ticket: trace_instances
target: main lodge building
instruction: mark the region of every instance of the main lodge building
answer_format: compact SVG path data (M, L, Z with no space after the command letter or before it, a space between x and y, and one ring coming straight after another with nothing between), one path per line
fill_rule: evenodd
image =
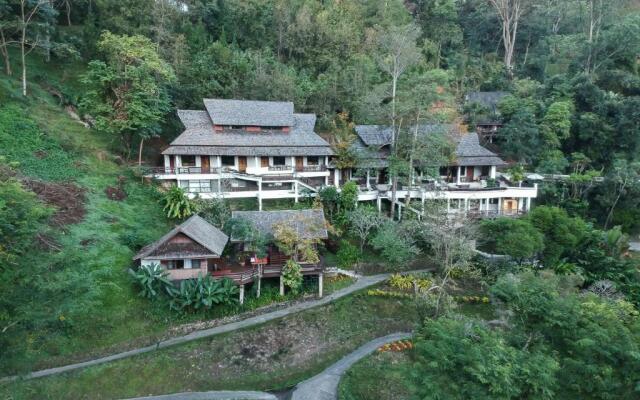
M339 188L348 180L355 180L359 186L359 201L376 201L380 210L383 202L392 201L387 171L391 132L387 126L361 125L356 127L357 139L353 146L361 155L358 168L345 170L334 168L332 147L314 131L316 115L296 113L292 102L204 99L205 111L179 110L178 115L186 130L163 151L164 166L152 169L154 177L170 184L176 184L191 195L203 198L257 198L259 211L265 199L293 199L297 202L301 196L314 195L323 186L333 185ZM439 199L446 202L449 211L483 215L517 214L528 211L531 206L531 200L537 196L537 187L509 182L508 175L497 172L505 163L498 155L481 146L476 133L461 133L454 125L429 124L418 127L421 135L443 130L456 145L455 158L449 165L440 166L440 176L436 179L423 176L417 170L415 181L410 185L397 188L396 200L401 210L408 195L415 203Z

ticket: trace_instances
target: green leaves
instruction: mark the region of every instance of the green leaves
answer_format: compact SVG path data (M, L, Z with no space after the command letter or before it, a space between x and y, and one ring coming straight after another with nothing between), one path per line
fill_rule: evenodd
M191 216L194 212L194 208L190 199L186 195L185 190L176 186L172 186L166 193L162 201L165 205L163 209L165 211L168 218L177 219L183 219Z
M235 296L238 291L237 287L232 280L226 278L221 280L215 279L212 276L208 275L204 277L200 276L195 279L190 279L181 281L179 287L172 290L170 304L171 309L178 311L191 311L198 310L203 308L207 309L219 304L230 304L236 301Z
M140 287L141 289L140 296L150 299L158 297L161 292L166 291L170 293L172 288L172 284L167 278L169 274L158 264L154 263L149 265L142 266L136 270L130 269L128 271L129 273Z
M292 293L297 294L302 286L303 277L300 265L292 259L288 259L282 269L282 275L284 284L289 287Z

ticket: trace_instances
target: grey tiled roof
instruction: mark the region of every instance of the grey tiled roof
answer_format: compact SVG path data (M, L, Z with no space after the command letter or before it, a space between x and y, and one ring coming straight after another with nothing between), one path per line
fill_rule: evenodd
M316 118L315 114L293 114L293 124L288 133L281 130L264 130L260 132L248 132L243 130L229 129L220 132L215 131L211 122L207 125L186 125L187 129L171 143L170 147L163 152L163 154L222 155L253 155L258 156L265 155L333 155L329 144L314 132ZM192 116L190 123L196 118Z
M252 222L256 228L265 234L272 235L274 226L280 223L284 223L289 225L298 232L299 236L304 239L326 239L328 236L323 209L304 209L302 210L259 211L232 211L232 218L243 218ZM233 237L232 240L237 240Z
M450 137L456 144L456 160L454 165L466 166L475 165L504 165L505 163L494 153L480 145L477 133L461 133L457 124L444 124L434 123L432 124L421 124L418 128L419 134L424 135L437 133L441 133ZM356 132L359 138L351 147L360 154L365 154L360 159L360 168L379 168L387 165L386 155L383 150L375 151L375 148L380 146L380 144L390 144L384 140L390 139L390 127L386 127L378 125L361 125L356 127Z
M212 123L207 112L198 110L178 110L177 114L179 118L183 124L187 129L192 128L208 127L212 126Z
M197 215L193 215L188 219L155 242L143 248L133 259L135 260L145 258L151 254L162 245L177 234L182 233L189 237L202 246L216 255L221 255L228 241L228 237L220 230Z
M247 100L205 99L204 99L204 105L215 125L234 125L257 126L293 126L293 118L294 106L292 102L261 101Z
M391 127L382 125L358 125L354 127L357 134L362 141L366 146L379 146L390 145L392 138L392 131Z
M503 165L506 163L494 153L480 145L478 135L477 133L473 132L460 135L457 139L456 156L456 160L455 165L465 166L478 165Z
M508 92L498 91L486 92L471 92L466 95L466 99L467 103L478 103L492 111L495 111L500 100L509 94Z

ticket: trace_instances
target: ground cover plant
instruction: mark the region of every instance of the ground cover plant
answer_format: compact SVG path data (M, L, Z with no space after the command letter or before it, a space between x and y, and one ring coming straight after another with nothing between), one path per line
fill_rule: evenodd
M372 339L389 333L411 329L417 321L414 309L409 301L384 299L368 296L362 292L339 300L331 304L280 319L263 325L133 358L54 377L6 385L0 388L1 395L22 398L39 398L46 394L47 398L79 398L87 396L97 399L178 392L188 390L238 389L257 390L269 390L285 388L317 373L349 351Z

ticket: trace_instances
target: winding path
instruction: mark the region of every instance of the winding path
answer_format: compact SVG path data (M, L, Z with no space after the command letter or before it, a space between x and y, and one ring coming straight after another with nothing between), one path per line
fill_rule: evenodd
M248 391L211 391L207 392L192 392L178 393L165 395L131 398L125 400L277 400L276 396L272 394L264 392Z
M31 372L24 375L17 375L0 378L0 383L4 383L22 379L26 380L58 374L74 370L97 365L126 358L164 348L233 331L258 325L309 309L324 305L360 290L377 284L388 278L390 273L360 277L354 284L319 299L295 304L289 307L227 324L194 332L162 341L155 344L83 362ZM430 270L421 270L401 272L404 274L426 272Z
M338 395L338 385L343 374L356 362L375 351L379 347L387 343L411 337L411 333L395 333L383 337L372 340L346 356L319 374L309 379L298 384L294 390L292 395L291 400L336 400Z

